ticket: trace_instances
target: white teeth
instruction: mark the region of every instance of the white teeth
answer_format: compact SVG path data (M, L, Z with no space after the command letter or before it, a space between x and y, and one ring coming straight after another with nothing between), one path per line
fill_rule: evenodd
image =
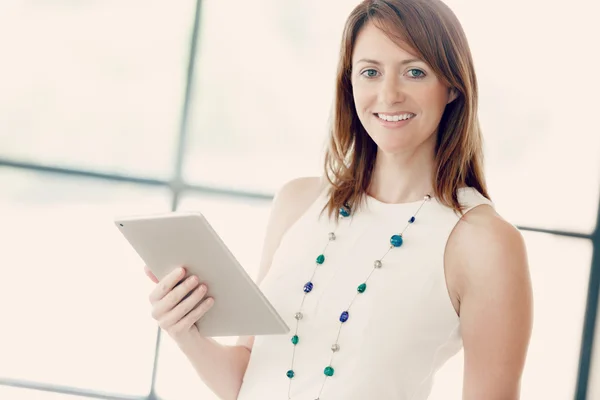
M406 113L404 114L395 115L391 116L392 115L377 114L379 118L386 121L395 122L402 120L406 120L415 116L414 114L410 113Z

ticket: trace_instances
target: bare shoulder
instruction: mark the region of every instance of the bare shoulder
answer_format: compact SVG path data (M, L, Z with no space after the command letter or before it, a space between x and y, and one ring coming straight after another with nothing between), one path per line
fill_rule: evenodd
M458 271L460 282L457 287L458 292L463 294L471 288L474 283L481 284L480 280L495 277L499 278L505 275L521 274L528 273L528 267L526 247L522 234L516 227L507 221L490 206L486 205L481 205L467 212L458 222L448 241L448 261Z
M274 197L271 214L269 222L269 228L273 228L277 232L284 233L308 208L316 199L320 193L324 188L324 184L322 179L318 177L301 177L290 181L283 185Z
M446 263L449 287L451 282L460 303L459 311L465 358L463 391L465 399L518 399L520 384L533 324L533 296L525 241L519 230L499 215L491 206L481 205L467 212L457 224L448 241Z
M268 273L270 269L274 253L278 248L282 238L291 226L302 216L318 197L322 190L324 190L326 181L318 177L300 177L292 180L283 185L277 192L274 197L264 239L260 263L256 280L259 285ZM241 337L237 343L251 350L255 338L251 337Z
M265 237L257 281L259 284L269 271L273 255L286 231L292 226L317 198L323 188L324 190L323 181L318 177L302 177L290 181L283 185L274 197Z

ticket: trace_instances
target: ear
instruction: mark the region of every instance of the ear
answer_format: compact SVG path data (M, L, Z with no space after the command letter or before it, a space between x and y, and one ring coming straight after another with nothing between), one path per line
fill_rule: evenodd
M454 88L449 88L449 95L448 99L447 104L449 104L453 101L458 97L458 91Z

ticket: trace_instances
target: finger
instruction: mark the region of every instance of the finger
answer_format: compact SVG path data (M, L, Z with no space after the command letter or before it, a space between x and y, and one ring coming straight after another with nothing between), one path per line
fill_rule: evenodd
M199 304L207 293L207 289L205 285L200 285L192 291L189 296L182 301L169 312L161 322L165 327L169 327L176 324L178 322L183 318Z
M147 276L155 283L159 283L159 281L157 278L151 271L147 266L144 266L144 271Z
M172 271L162 279L158 283L150 295L150 301L155 302L161 299L167 295L173 288L185 275L185 270L182 266Z
M214 300L212 297L208 297L198 305L190 312L176 324L174 325L173 330L176 332L182 332L189 329L211 309L214 304Z
M199 279L195 276L190 276L181 283L172 289L168 294L158 301L154 303L154 310L152 314L155 319L160 319L164 315L172 310L194 289L199 285Z

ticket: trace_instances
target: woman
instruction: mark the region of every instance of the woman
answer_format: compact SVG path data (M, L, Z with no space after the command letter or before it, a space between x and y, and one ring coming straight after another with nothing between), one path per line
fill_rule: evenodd
M358 5L348 18L344 31L337 80L335 111L323 178L301 178L287 183L275 198L265 241L258 280L263 290L294 331L288 336L240 338L237 346L223 346L200 336L193 324L209 309L212 299L202 299L207 290L194 277L174 289L184 272L172 273L150 294L156 320L176 341L208 386L222 399L318 399L325 400L382 399L423 400L428 398L437 369L464 347L463 400L517 400L532 326L532 297L525 245L519 232L495 212L486 190L482 166L482 147L477 114L477 84L467 40L454 14L439 0L367 0ZM179 305L175 306L191 289L193 294Z

